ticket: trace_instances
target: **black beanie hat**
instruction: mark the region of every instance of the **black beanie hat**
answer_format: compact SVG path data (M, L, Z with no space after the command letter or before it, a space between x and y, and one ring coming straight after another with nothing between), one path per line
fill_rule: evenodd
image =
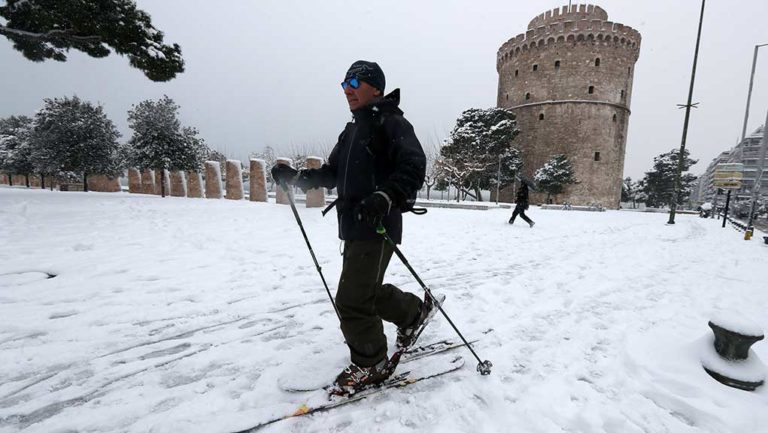
M385 89L385 76L380 66L376 63L362 60L358 60L351 65L346 74L345 81L352 78L356 78L361 81L363 81L378 89L383 93Z

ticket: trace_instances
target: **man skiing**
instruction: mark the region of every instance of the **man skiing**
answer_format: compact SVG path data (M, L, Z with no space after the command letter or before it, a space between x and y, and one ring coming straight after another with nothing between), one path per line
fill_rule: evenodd
M402 234L402 212L408 210L409 200L422 187L425 174L426 158L412 127L399 108L399 88L384 97L385 77L378 63L362 61L353 62L341 84L353 118L345 127L327 161L321 168L298 171L287 165L276 163L271 172L276 183L296 185L304 190L321 187L338 189L338 198L331 206L336 205L340 239L344 241L343 266L336 295L336 303L341 321L341 329L351 354L351 364L337 376L333 386L341 393L350 393L383 381L394 371L387 358L387 341L383 329L382 319L397 325L397 348L402 351L414 343L417 330L434 314L437 301L426 294L423 301L413 294L405 292L390 284L382 284L385 271L394 250L375 229L381 225L395 243L400 243Z
M528 209L529 205L529 191L528 182L524 179L520 178L521 184L520 188L518 190L516 198L516 205L513 211L513 214L509 220L509 224L513 224L517 216L520 215L520 217L528 223L531 228L534 226L535 222L526 216L524 212Z

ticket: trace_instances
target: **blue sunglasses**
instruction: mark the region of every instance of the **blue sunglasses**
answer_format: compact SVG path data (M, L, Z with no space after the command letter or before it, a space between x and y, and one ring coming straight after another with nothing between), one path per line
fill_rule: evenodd
M342 88L345 90L349 87L353 89L357 89L360 87L360 83L358 79L356 78L352 78L350 79L345 81L341 83Z

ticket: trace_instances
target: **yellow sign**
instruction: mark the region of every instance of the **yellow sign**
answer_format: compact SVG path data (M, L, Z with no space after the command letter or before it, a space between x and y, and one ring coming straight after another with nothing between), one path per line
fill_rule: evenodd
M741 181L738 180L720 179L713 182L714 187L718 188L729 189L740 189L742 185Z
M714 179L743 179L743 172L727 171L715 171L714 175Z

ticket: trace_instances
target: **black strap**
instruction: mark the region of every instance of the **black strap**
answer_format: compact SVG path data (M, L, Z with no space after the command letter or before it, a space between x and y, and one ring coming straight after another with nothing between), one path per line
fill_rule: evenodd
M425 208L420 208L414 207L409 211L417 215L423 215L427 213L427 209Z
M331 210L336 206L338 201L339 201L339 198L338 198L333 201L322 211L322 215L323 217Z

